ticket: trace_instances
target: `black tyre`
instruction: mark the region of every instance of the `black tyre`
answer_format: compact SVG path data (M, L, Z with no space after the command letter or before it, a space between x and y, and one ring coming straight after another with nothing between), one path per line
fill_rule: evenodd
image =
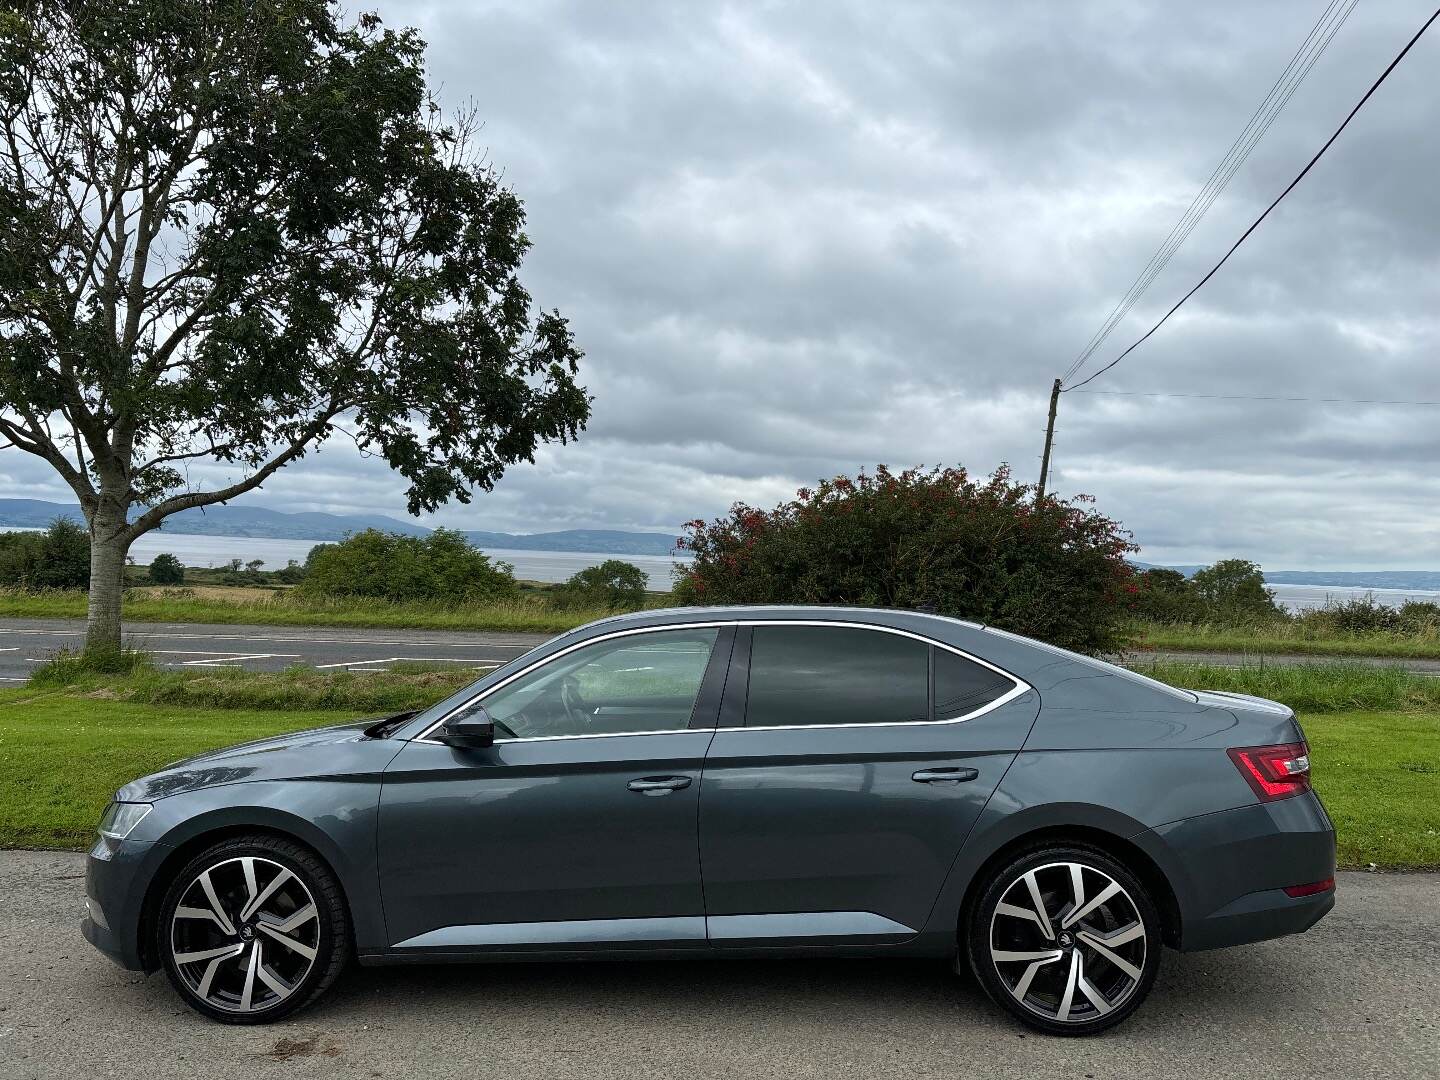
M987 877L969 914L963 945L973 972L991 998L1026 1025L1046 1033L1070 1036L1092 1034L1119 1024L1138 1008L1150 990L1158 970L1161 942L1159 918L1146 888L1128 869L1103 852L1082 846L1049 845L1019 854Z
M161 904L154 930L156 952L177 992L196 1010L219 1022L242 1024L267 1023L289 1015L314 1001L334 982L350 956L350 933L348 915L340 886L329 868L308 847L266 834L227 839L199 854L178 873Z

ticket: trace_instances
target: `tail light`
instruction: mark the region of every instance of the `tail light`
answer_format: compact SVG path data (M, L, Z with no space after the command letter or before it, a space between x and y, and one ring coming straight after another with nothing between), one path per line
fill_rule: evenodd
M1226 751L1249 785L1263 803L1294 796L1310 789L1310 765L1307 746L1303 742L1255 747L1233 748Z

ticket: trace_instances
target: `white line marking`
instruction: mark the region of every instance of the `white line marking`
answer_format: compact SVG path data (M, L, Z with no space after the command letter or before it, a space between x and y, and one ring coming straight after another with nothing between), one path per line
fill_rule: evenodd
M480 668L492 669L501 665L497 664L483 664L477 665L466 659L439 657L417 657L398 656L366 660L356 660L334 663L314 665L316 670L321 670L333 668L355 668L369 665L386 664L397 662L449 663Z
M464 649L483 648L522 650L528 651L536 646L528 643L522 644L478 641L472 642L421 641L404 639L350 639L301 635L260 635L163 632L147 631L133 624L126 632L128 636L145 639L152 638L169 638L186 640L327 643L333 644L398 645ZM0 627L0 634L67 636L82 636L84 630L34 629L10 627Z

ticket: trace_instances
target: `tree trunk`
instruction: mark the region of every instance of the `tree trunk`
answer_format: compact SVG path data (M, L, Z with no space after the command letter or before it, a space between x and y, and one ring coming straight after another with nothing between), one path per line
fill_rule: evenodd
M88 654L117 653L121 647L123 577L129 545L124 535L125 515L123 509L118 517L99 509L91 523L91 559L87 626L84 650Z

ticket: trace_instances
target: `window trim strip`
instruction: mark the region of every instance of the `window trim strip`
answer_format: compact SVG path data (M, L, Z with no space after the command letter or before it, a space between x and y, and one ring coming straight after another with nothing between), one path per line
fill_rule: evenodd
M874 729L898 727L939 726L963 723L991 712L1032 690L1030 685L1011 672L955 646L900 628L851 620L791 619L746 619L740 618L653 625L616 630L580 641L536 661L458 705L409 741L435 745L447 745L429 737L454 715L489 697L514 681L579 649L611 639L663 631L766 626L807 626L861 629L903 636L945 650L997 673L1014 683L1009 691L978 709L960 716L943 720L901 721L878 723L861 723L712 727L495 739L495 744L525 743L672 734L795 730Z

